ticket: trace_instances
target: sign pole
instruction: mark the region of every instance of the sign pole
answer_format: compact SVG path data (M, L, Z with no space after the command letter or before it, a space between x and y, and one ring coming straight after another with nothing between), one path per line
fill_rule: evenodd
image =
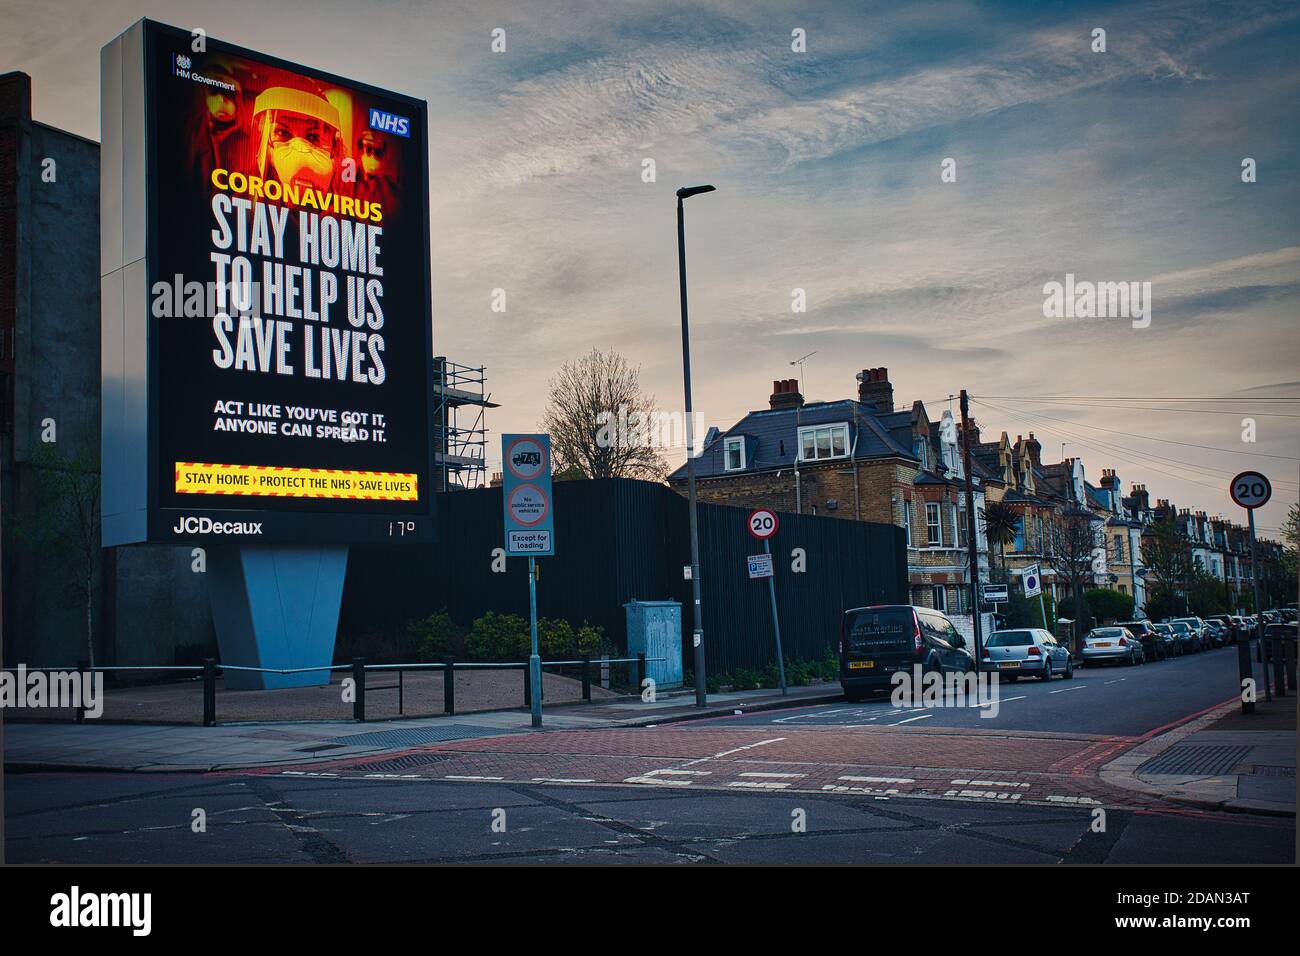
M974 501L970 442L969 401L966 389L960 391L960 410L962 422L961 436L963 451L964 491L968 530L968 572L972 606L972 625L975 655L975 667L977 672L981 669L982 647L980 587L979 576L977 528Z
M768 578L776 647L776 654L778 667L780 687L783 696L787 694L787 686L782 647L781 635L778 616L774 582L774 574ZM770 555L770 539L764 538L764 553Z
M1049 633L1054 633L1048 624L1045 612L1045 606L1044 597L1041 589L1039 593L1040 613L1042 618L1044 629L1049 631Z
M1229 486L1230 496L1235 503L1247 511L1256 630L1262 662L1266 700L1271 701L1273 696L1270 678L1270 664L1276 673L1278 663L1264 646L1264 625L1257 557L1254 510L1264 505L1271 497L1271 482L1261 473L1247 470L1234 477ZM1242 685L1251 675L1248 655L1239 654L1239 675ZM1248 708L1243 697L1243 712L1253 712L1253 705ZM1284 693L1284 685L1279 683L1279 694Z
M530 556L528 560L530 613L531 655L529 661L529 676L531 696L531 725L535 728L540 728L542 724L541 699L541 665L538 642L536 596L536 572L535 557Z
M502 488L506 556L528 556L530 624L530 651L527 679L532 728L542 727L542 675L538 635L536 593L537 570L536 556L555 554L551 448L549 436L542 434L504 434L502 438L503 483Z

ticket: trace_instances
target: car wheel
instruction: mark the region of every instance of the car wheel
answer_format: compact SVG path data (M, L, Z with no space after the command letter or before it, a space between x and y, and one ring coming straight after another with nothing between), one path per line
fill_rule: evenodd
M1063 679L1071 679L1073 675L1073 662L1068 660L1063 675Z
M1041 679L1046 682L1051 680L1053 675L1050 660L1044 661L1043 671L1041 675Z
M862 691L845 689L844 694L846 701L853 703L859 703L863 701L863 696Z

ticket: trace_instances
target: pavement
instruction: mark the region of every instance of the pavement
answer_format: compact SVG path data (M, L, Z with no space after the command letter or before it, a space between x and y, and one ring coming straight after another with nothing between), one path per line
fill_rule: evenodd
M1243 714L1239 701L1232 701L1138 745L1100 768L1100 779L1114 786L1186 805L1227 811L1295 817L1296 813L1296 741L1297 693L1292 689L1288 697L1256 702L1255 713Z
M710 695L708 708L696 708L693 690L660 691L653 703L621 696L544 706L542 731L532 728L530 712L520 709L403 720L393 719L363 723L325 720L223 723L213 727L169 724L87 722L3 722L4 767L11 771L78 770L145 772L201 772L315 763L327 758L380 757L453 741L560 730L586 730L663 724L840 699L837 683L790 688L787 697L772 689Z

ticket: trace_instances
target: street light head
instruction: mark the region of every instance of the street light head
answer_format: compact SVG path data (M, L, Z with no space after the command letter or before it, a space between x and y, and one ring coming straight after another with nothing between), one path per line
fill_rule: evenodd
M699 194L715 191L716 187L712 185L698 185L700 186L682 187L677 190L676 194L679 200L687 198Z

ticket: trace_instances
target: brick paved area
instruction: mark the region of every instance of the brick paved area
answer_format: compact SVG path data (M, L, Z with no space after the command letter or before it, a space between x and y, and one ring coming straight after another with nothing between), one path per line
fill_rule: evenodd
M409 760L393 762L393 755L328 762L287 771L295 774L563 784L614 784L679 791L690 789L848 793L887 797L937 797L989 802L1121 806L1138 809L1160 806L1158 798L1110 787L1096 774L1096 767L1140 738L924 730L900 728L793 729L766 727L677 727L562 731L453 742L404 752Z

